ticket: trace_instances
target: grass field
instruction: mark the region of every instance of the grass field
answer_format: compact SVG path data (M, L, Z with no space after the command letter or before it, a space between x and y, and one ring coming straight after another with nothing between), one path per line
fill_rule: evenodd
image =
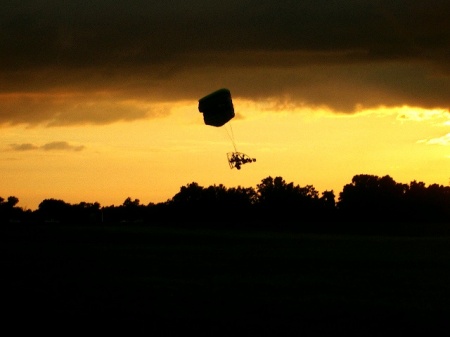
M448 332L450 325L450 237L395 237L310 234L250 230L194 229L143 226L69 227L55 226L18 226L1 228L1 248L3 327L12 327L16 332L95 333L114 333L145 334L153 336L183 336L189 334L212 336L334 336L338 335L379 336L400 336L412 333L435 335Z

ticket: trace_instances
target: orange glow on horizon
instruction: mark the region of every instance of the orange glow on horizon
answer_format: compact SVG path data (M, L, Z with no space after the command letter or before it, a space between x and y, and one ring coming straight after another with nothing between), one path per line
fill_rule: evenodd
M355 174L389 175L397 182L408 183L414 180L447 185L450 169L448 128L449 116L447 111L430 111L407 107L391 109L382 108L351 115L336 115L323 110L298 109L294 111L259 111L260 105L237 100L235 105L246 109L235 109L243 118L230 121L230 127L237 150L257 159L255 163L248 164L239 171L228 167L226 153L234 150L229 130L204 125L201 114L197 110L197 102L184 102L172 107L171 114L164 118L115 123L101 126L35 127L24 132L24 126L11 126L4 129L1 140L4 155L0 162L3 179L3 197L17 196L20 206L35 209L41 201L47 198L58 198L70 203L97 202L104 206L121 204L128 197L140 200L142 204L162 202L174 196L182 186L195 181L202 186L222 184L227 187L254 187L268 176L277 176L301 186L312 185L320 192L333 189L336 196ZM44 145L63 139L67 141L58 148ZM31 144L20 151L15 151L11 144Z

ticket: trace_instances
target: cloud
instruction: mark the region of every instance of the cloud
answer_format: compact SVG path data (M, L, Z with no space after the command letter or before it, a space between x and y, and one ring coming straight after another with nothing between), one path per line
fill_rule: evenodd
M15 151L26 151L35 150L39 149L39 147L30 143L24 143L22 144L10 144L10 148Z
M53 150L62 151L80 151L84 150L85 146L79 145L80 146L71 145L67 142L63 141L57 141L53 142L47 143L41 146L38 146L30 143L14 144L10 144L10 149L14 151L29 151L34 150L55 151Z
M354 113L359 107L392 106L405 105L448 109L450 105L450 21L448 17L450 2L438 0L422 1L383 0L311 1L243 0L217 1L201 0L161 2L138 0L115 2L99 0L83 6L77 2L63 3L55 0L43 2L26 0L3 5L0 15L0 123L11 124L15 123L57 125L88 123L96 124L153 117L156 104L184 100L196 100L212 90L225 86L232 90L233 96L254 100L288 100L295 105L324 106L339 113Z
M131 121L146 118L156 118L167 115L171 112L165 107L156 106L144 98L140 99L133 99L129 97L121 97L112 92L107 94L103 93L73 93L45 92L31 93L24 93L0 94L0 124L29 124L33 125L42 124L48 126L54 126L92 124L107 124L122 120Z
M450 144L450 133L448 133L444 135L443 136L430 139L427 139L419 141L419 143L423 143L431 145L440 145L449 146Z
M66 142L62 141L57 141L59 142L53 142L45 144L41 147L44 151L60 150L80 151L84 149L84 146L75 146L71 145Z

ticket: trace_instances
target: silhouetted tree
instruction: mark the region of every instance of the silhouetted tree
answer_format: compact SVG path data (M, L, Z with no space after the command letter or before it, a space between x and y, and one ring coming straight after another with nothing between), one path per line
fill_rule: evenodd
M197 223L212 225L242 226L248 224L287 225L308 231L307 223L317 224L324 220L329 223L339 219L344 224L349 222L362 227L373 228L367 225L371 222L379 228L386 224L398 222L408 226L397 226L397 233L414 228L426 233L423 224L441 223L440 229L450 232L442 223L447 224L450 218L450 186L432 184L427 187L423 182L412 181L409 185L397 183L388 175L380 177L374 175L360 174L353 177L351 183L344 186L336 203L334 191L324 191L319 198L319 192L311 185L301 186L286 182L282 177L267 177L261 180L256 189L240 187L227 188L223 185L212 185L205 188L194 182L181 187L179 192L165 202L155 204L141 205L139 199L126 198L122 205L116 206L101 207L99 203L90 203L82 202L72 205L57 199L44 199L36 211L25 211L17 206L19 199L10 195L6 200L0 196L0 222L5 223L24 221L32 223L49 222L84 224L115 223L135 223L140 222L165 224L172 221L178 224ZM327 225L315 227L321 229L330 229ZM420 223L420 226L410 227L410 223Z
M71 205L67 203L62 200L56 199L50 198L52 199L45 199L39 204L37 213L40 220L46 222L67 222L70 218L70 209Z
M146 206L140 204L140 199L133 199L128 196L120 206L116 206L112 205L100 208L101 221L107 223L132 223L143 222L146 216Z
M436 221L450 221L450 187L437 184L430 184L427 189L427 202L428 200L427 209L429 206L429 219Z
M102 220L102 215L99 202L89 203L85 202L81 202L78 204L72 205L70 206L71 218L71 222L75 222L81 224L91 224L100 223Z
M322 197L321 195L320 199L322 202L323 207L326 209L334 209L336 205L335 196L334 191L332 190L330 191L326 191L322 192Z
M131 222L143 222L144 212L143 213L144 206L140 204L140 199L136 199L132 200L129 196L128 198L126 198L121 207L120 206L122 212L121 213L122 221Z
M189 184L181 187L179 192L173 196L168 203L171 210L171 214L168 214L172 220L191 221L199 220L202 215L201 211L203 211L202 202L202 197L203 187L199 186L199 183L193 182Z
M273 178L269 176L261 181L257 186L258 202L258 211L264 218L269 217L275 220L289 221L296 220L303 220L310 217L318 205L318 191L311 185L301 187L292 183L288 183L281 177L277 177Z
M413 180L410 184L406 194L406 206L409 216L409 220L414 221L426 221L430 222L441 221L450 221L450 187L436 184L432 184L427 187L425 183Z
M329 190L322 192L322 196L319 199L319 203L317 209L317 215L319 220L331 220L335 219L337 215L336 212L336 203L334 191L333 190L327 191Z
M225 194L227 208L232 207L236 209L248 210L258 202L258 195L254 188L250 187L246 188L239 186L237 187L228 189L226 195Z
M10 196L5 200L4 198L0 197L0 222L3 223L14 222L18 222L23 218L22 213L23 213L21 208L17 207L16 206L19 201L19 199L14 196Z
M194 182L180 188L180 190L167 204L171 211L170 217L181 221L193 223L199 222L224 223L231 221L238 216L247 217L250 208L255 199L256 195L254 189L241 187L228 189L223 185L212 185L205 188Z
M372 175L361 174L363 175L357 175L352 178L352 183L345 185L339 196L338 207L341 212L349 219L364 221L381 220L393 220L398 219L404 216L404 197L407 191L407 185L402 184L398 184L389 176L380 177Z

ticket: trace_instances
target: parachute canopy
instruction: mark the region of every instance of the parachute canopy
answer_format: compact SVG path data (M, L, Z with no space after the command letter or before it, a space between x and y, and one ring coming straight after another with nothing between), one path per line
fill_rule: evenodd
M232 119L235 115L230 91L226 88L222 88L200 99L198 106L198 110L203 113L204 121L206 125L210 125L212 126L219 127L223 125Z

